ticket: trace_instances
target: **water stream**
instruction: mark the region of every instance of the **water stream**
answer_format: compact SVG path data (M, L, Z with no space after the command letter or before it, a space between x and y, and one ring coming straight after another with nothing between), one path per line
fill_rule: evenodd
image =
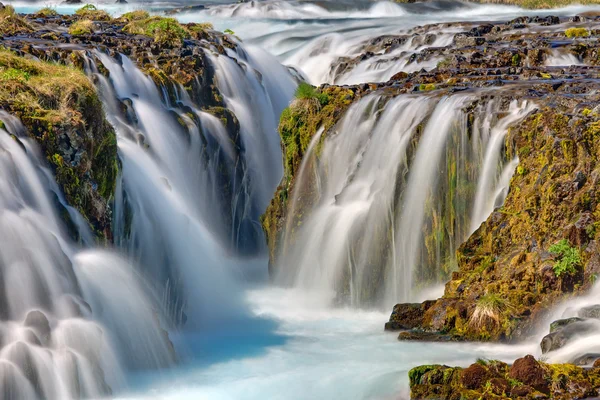
M101 53L88 54L87 73L95 75L109 121L117 130L119 158L122 164L115 201L115 249L97 248L80 214L67 205L32 141L26 138L17 120L1 115L7 130L0 130L0 230L2 242L0 289L0 383L6 399L56 399L112 397L122 399L407 399L407 370L423 363L471 364L477 356L510 360L527 353L539 355L538 342L519 346L471 344L402 343L382 329L393 303L439 296L440 285L454 266L454 250L503 200L518 159L505 156L502 142L508 128L526 116L535 105L516 101L508 106L489 101L480 103L470 123L463 107L477 99L477 92L446 97L402 95L392 99L373 94L355 103L331 135L326 138L318 160L311 156L317 140L310 145L292 201L292 214L307 212L301 228L286 235L273 284L267 283L267 256L259 220L283 174L277 124L279 115L292 99L298 75L316 84L385 81L400 70L409 71L434 67L439 59L413 64L411 55L426 47L449 45L458 27L436 29L428 39L412 30L415 26L443 21L508 20L516 16L541 14L506 6L478 5L449 1L402 5L388 2L306 2L273 0L230 4L215 1L205 10L180 13L180 21L213 22L218 30L232 29L241 40L238 50L219 55L206 51L225 102L240 122L239 142L233 141L219 119L196 104L180 89L174 102L124 55L114 59ZM411 36L389 51L360 60L360 55L384 35ZM65 210L78 228L82 244L72 243L57 215ZM104 7L115 14L143 7L158 12L165 4L131 3ZM310 210L299 210L301 188L315 185L317 196ZM579 62L557 51L548 62L557 66ZM570 353L553 355L558 361L589 345L594 337L581 340ZM595 8L570 7L551 14L574 14ZM31 11L40 6L17 2L17 11ZM97 62L110 71L110 79L98 74ZM596 291L575 307L595 303ZM77 7L57 5L59 12L71 12Z

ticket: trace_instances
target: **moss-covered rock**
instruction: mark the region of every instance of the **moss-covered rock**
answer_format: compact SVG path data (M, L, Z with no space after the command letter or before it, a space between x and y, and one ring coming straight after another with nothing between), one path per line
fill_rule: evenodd
M411 393L411 399L428 400L473 400L488 399L492 400L509 399L581 399L597 397L600 383L600 368L586 369L569 364L549 364L535 360L533 356L529 355L516 360L511 366L503 362L492 360L480 360L467 368L451 367L440 365L425 365L413 368L409 372L409 378Z
M113 196L118 167L115 132L105 119L102 106L93 84L83 72L72 67L27 59L7 50L0 50L0 107L17 116L40 145L49 163L55 171L57 181L63 190L67 201L81 212L88 220L93 228L100 236L110 237L110 222L111 216L108 204Z

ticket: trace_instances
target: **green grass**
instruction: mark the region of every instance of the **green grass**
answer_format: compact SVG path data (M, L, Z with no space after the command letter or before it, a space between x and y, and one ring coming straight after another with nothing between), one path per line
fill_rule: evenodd
M12 6L8 5L0 10L0 35L7 36L12 36L21 33L26 33L33 32L33 27L24 19L17 14Z
M137 10L135 11L128 12L124 14L123 13L120 18L126 21L131 22L131 21L144 20L150 18L150 14L147 11L143 10Z
M58 14L58 13L54 8L48 7L44 7L35 14L40 15L46 17L57 16Z
M582 262L579 250L577 248L570 246L569 242L565 239L563 239L556 243L549 248L549 252L557 256L558 260L553 266L553 270L556 276L559 277L565 274L570 275L574 274Z
M298 99L302 99L306 100L315 99L319 101L322 106L326 105L329 101L329 96L326 94L318 92L315 87L305 82L301 82L298 86L295 93L295 97Z

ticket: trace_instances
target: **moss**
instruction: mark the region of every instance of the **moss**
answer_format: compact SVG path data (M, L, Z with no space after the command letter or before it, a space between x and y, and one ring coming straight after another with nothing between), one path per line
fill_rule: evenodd
M419 91L431 91L436 89L436 88L435 84L430 83L428 84L424 84L424 83L419 85Z
M80 8L75 11L75 15L82 19L96 21L109 21L113 18L104 10L100 10L95 6L91 4L87 4Z
M511 59L512 66L520 66L521 62L521 58L520 54L516 53L518 54L514 54Z
M69 28L68 32L72 35L77 36L90 34L95 31L95 27L93 21L86 19L87 20L82 20L74 22Z
M176 46L180 46L185 38L191 37L188 29L173 18L168 18L156 16L145 19L132 21L123 28L123 31L132 34L141 34L153 37L155 42L165 45Z
M569 38L587 37L591 35L590 34L589 30L585 28L575 27L574 28L570 28L565 31L565 36Z
M6 50L0 50L0 74L11 79L0 79L0 106L20 119L39 144L43 152L54 169L57 182L62 189L68 202L82 213L95 229L104 230L110 221L105 211L107 201L112 197L116 178L116 135L104 117L102 106L93 84L83 72L72 67L27 59ZM90 173L93 179L98 179L99 191L95 192L89 179ZM65 152L64 145L65 141L73 148ZM80 159L71 159L74 151L78 152Z

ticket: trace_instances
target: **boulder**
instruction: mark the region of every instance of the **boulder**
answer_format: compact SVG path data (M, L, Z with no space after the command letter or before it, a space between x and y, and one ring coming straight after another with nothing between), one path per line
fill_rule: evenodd
M531 387L540 392L547 394L550 392L549 388L549 384L545 377L544 369L532 355L528 355L524 357L517 359L510 368L509 373L509 377L517 380Z
M425 313L434 302L425 302L423 303L404 303L395 305L389 320L385 325L385 330L390 331L403 330L407 330L419 327L423 324L423 317Z
M600 304L581 308L578 312L578 316L582 318L600 319Z
M540 344L543 354L562 348L566 344L575 338L583 335L595 332L598 330L598 324L586 320L580 321L572 322L553 332L545 336L542 340Z

